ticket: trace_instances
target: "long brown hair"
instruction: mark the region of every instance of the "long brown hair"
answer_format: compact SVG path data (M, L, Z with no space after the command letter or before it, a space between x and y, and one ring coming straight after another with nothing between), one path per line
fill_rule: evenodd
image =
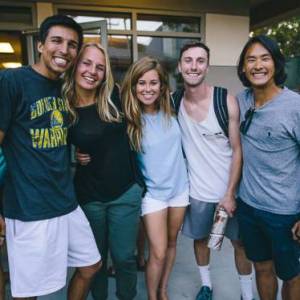
M82 47L74 63L70 69L66 73L64 79L64 83L62 89L62 97L67 100L67 107L70 114L72 123L76 123L78 116L75 108L78 100L75 88L76 84L75 79L75 74L79 63L86 49L90 47L94 47L103 53L105 60L105 75L102 82L98 87L96 92L95 101L100 119L107 122L121 122L121 115L117 108L114 104L111 99L112 92L114 87L114 82L111 69L110 63L107 52L100 44L94 43L85 43Z
M142 119L143 106L138 99L136 93L136 86L140 78L147 72L151 70L156 70L158 74L160 82L160 95L156 102L157 111L162 111L167 119L171 117L173 113L170 102L170 92L168 76L167 74L158 60L150 56L146 56L132 64L125 76L121 89L121 97L123 106L123 110L127 121L127 131L131 145L135 151L141 151L142 133L143 124Z

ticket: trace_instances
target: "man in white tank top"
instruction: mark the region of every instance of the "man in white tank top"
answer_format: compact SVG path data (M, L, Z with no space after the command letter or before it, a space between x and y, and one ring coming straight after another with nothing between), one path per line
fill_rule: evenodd
M239 133L239 109L235 98L227 95L228 119L228 138L219 124L215 112L213 103L214 87L208 85L205 81L209 65L209 48L202 43L191 43L186 45L181 49L178 67L184 81L184 93L179 107L178 118L182 132L183 146L186 155L190 182L190 198L191 204L188 209L185 219L183 229L184 234L194 239L195 256L199 269L202 285L195 300L212 300L212 286L209 267L210 250L207 246L207 241L213 220L214 211L218 205L224 207L231 218L226 229L225 235L229 237L234 248L236 267L240 277L242 300L253 300L251 272L251 264L246 258L244 250L239 240L237 220L233 215L236 208L235 191L239 181L241 172L242 156Z

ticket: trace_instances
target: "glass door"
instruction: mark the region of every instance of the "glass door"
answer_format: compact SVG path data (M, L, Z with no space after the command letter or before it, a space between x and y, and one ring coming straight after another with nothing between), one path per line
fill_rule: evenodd
M100 43L103 47L107 49L108 44L107 35L107 21L105 20L100 20L102 21L97 21L81 23L80 24L83 29L84 35L84 42L93 42Z

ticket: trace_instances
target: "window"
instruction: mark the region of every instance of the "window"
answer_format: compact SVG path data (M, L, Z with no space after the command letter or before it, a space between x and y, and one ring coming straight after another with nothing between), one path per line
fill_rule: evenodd
M150 31L173 32L189 32L200 33L200 18L171 16L156 15L138 14L137 25L137 30L142 31Z
M103 20L107 20L107 45L113 72L116 82L121 83L124 75L131 63L144 56L149 55L157 57L162 63L170 75L170 82L173 89L178 85L178 77L176 74L177 62L181 46L189 41L197 41L201 40L201 16L192 16L189 14L179 16L177 15L151 14L134 10L130 11L103 11L99 8L93 11L86 11L84 7L76 9L66 8L62 5L57 5L58 9L58 13L66 14L74 18L77 22L82 23L93 22ZM99 30L94 30L85 34L85 40L89 41L94 39L98 40Z
M89 12L73 10L59 10L59 13L68 15L72 17L76 21L79 23L83 23L97 21L106 20L107 22L107 28L110 30L130 30L131 28L131 17L130 13L125 13L103 12Z
M185 43L193 41L199 41L201 38L200 32L201 21L200 17L182 16L173 16L138 14L137 17L137 36L138 58L148 55L150 55L158 58L168 72L172 90L173 89L178 86L180 77L177 73L177 65L180 49Z
M132 62L132 40L131 36L127 35L128 36L120 35L108 35L108 53L110 58L113 75L116 82L121 83L124 76L127 70Z
M182 46L186 43L192 41L193 39L181 38L155 37L146 37L140 36L137 38L138 50L138 57L140 58L148 55L152 56L157 57L167 71L169 75L170 83L172 88L174 88L178 85L179 77L176 71L178 62L179 52ZM194 40L197 41L195 38Z
M23 7L14 6L0 5L0 17L1 23L5 23L12 24L18 23L30 27L33 25L32 16L32 8L30 7Z

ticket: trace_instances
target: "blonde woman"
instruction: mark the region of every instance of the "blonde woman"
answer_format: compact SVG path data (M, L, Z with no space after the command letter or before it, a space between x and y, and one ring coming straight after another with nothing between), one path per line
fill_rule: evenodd
M80 152L79 156L81 163L77 165L74 180L77 197L92 227L98 247L103 258L103 267L96 275L91 288L92 294L95 300L107 299L108 289L107 266L106 268L108 247L116 270L116 294L119 299L133 299L136 294L136 284L137 280L135 256L134 255L140 211L142 189L138 181L134 155L130 148L124 119L121 112L121 107L118 90L114 85L109 60L105 49L98 44L90 43L83 46L73 67L66 75L63 91L63 95L68 101L72 124L69 130L69 140ZM89 245L82 245L83 248Z
M164 300L168 299L167 292L167 285L169 277L176 255L176 242L178 233L183 221L185 209L188 204L188 184L187 173L181 146L181 138L179 126L173 114L170 102L170 93L168 83L168 78L161 65L156 59L149 57L144 57L132 65L125 77L121 91L121 97L128 126L127 130L131 144L134 150L138 152L138 163L143 175L147 190L142 200L142 215L149 243L149 256L146 268L146 279L149 300L159 299Z

